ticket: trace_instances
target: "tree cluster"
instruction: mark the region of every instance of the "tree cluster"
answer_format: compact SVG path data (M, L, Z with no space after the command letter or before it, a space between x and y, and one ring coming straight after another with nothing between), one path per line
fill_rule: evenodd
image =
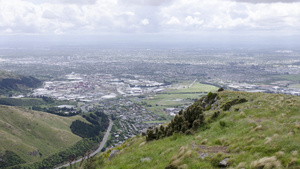
M25 163L25 161L18 156L18 155L11 151L5 151L3 155L0 155L0 168L3 168L11 166L16 165L23 163Z
M203 107L197 104L193 104L184 111L182 109L175 117L170 123L166 126L161 125L161 126L154 128L156 129L151 129L147 130L146 139L148 141L150 141L156 139L156 140L162 138L167 137L173 135L173 133L178 133L191 134L200 127L204 125L204 122Z
M235 99L233 100L228 102L221 107L222 109L223 107L223 111L228 111L231 107L232 106L238 104L244 103L248 101L244 98L240 98L242 99Z
M32 110L41 111L57 115L62 116L72 116L77 115L81 113L83 112L80 109L79 111L73 108L69 108L63 107L64 108L54 107L46 107L36 106L32 106ZM69 113L66 113L67 112Z
M83 138L87 138L103 135L102 132L106 131L107 128L109 124L109 121L107 115L100 111L98 111L94 114L92 113L88 115L83 115L84 118L92 124L90 124L86 123L79 120L73 121L70 127L72 132L77 135Z
M218 99L218 97L217 93L213 93L209 92L207 96L205 96L198 100L192 105L188 107L185 111L182 110L178 112L178 113L174 118L166 127L162 125L153 129L148 129L146 135L146 140L149 141L166 137L173 135L173 133L177 133L192 134L200 127L204 126L205 122L205 118L204 117L203 112L210 109L212 104Z

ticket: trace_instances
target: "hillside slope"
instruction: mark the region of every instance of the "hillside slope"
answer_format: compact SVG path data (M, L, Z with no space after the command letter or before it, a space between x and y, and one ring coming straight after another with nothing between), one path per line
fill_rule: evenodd
M38 87L41 83L41 81L33 77L29 76L30 77L24 76L23 76L8 72L0 71L0 94L7 94L11 92L18 91L22 91L32 88Z
M109 168L113 169L124 168L143 168L156 169L167 168L171 169L180 168L219 168L223 167L232 168L300 168L300 98L295 96L259 93L251 93L228 91L219 92L215 95L210 94L194 103L189 110L181 112L182 116L186 116L190 110L197 113L196 118L202 117L201 112L203 113L204 121L198 129L194 128L184 134L182 131L186 131L186 126L191 127L186 118L178 117L168 124L153 130L147 134L147 142L145 136L138 136L128 140L121 145L110 150L95 158L91 162L86 165L86 168ZM107 158L115 153L115 156L109 160Z
M70 126L73 121L77 119L84 119L79 116L67 117L63 117L47 113L29 110L17 107L7 106L0 105L0 117L1 115L0 124L0 158L4 155L6 151L15 153L17 155L28 163L38 161L60 151L61 150L74 144L82 138L76 135L71 132Z

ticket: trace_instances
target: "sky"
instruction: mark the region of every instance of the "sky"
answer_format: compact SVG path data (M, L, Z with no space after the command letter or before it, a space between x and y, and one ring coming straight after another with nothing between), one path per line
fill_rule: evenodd
M87 44L90 43L115 43L119 42L128 43L158 43L162 42L169 43L221 43L225 44L254 43L282 43L295 44L300 36L300 0L0 0L0 39L0 44L36 42L49 42Z

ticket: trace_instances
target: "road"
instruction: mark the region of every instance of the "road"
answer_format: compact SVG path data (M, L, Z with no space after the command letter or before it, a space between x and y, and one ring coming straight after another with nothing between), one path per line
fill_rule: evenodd
M100 152L101 150L104 146L107 140L110 133L111 129L113 125L113 122L110 118L109 120L109 125L107 130L104 136L102 141L101 141L100 145L97 150L90 154L89 157L93 156ZM84 158L81 158L71 163L74 164L82 161L82 159L87 159L87 157L82 157ZM63 167L66 167L70 165L68 162L67 164L60 166L54 169L59 169Z
M196 78L188 87L188 88L192 87L197 80Z

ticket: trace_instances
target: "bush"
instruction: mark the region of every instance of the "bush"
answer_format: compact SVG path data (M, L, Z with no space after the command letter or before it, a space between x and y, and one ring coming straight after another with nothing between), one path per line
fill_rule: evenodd
M221 92L225 90L223 88L219 88L217 92Z
M172 164L169 164L169 165L164 168L166 169L178 169L178 167Z
M219 121L219 123L221 127L225 127L226 126L226 122L222 121Z
M214 112L214 113L211 118L211 119L215 119L219 116L220 112L218 111L216 112Z
M174 133L179 133L192 134L199 128L205 125L205 118L203 114L203 109L204 109L201 104L204 97L203 97L192 105L188 107L185 111L181 110L179 112L174 118L166 127L160 126L159 128L155 128L155 130L151 129L148 129L146 136L146 140L149 141L156 139L159 139L167 136L171 136ZM217 97L217 94L213 93L209 93L206 97L212 100Z

